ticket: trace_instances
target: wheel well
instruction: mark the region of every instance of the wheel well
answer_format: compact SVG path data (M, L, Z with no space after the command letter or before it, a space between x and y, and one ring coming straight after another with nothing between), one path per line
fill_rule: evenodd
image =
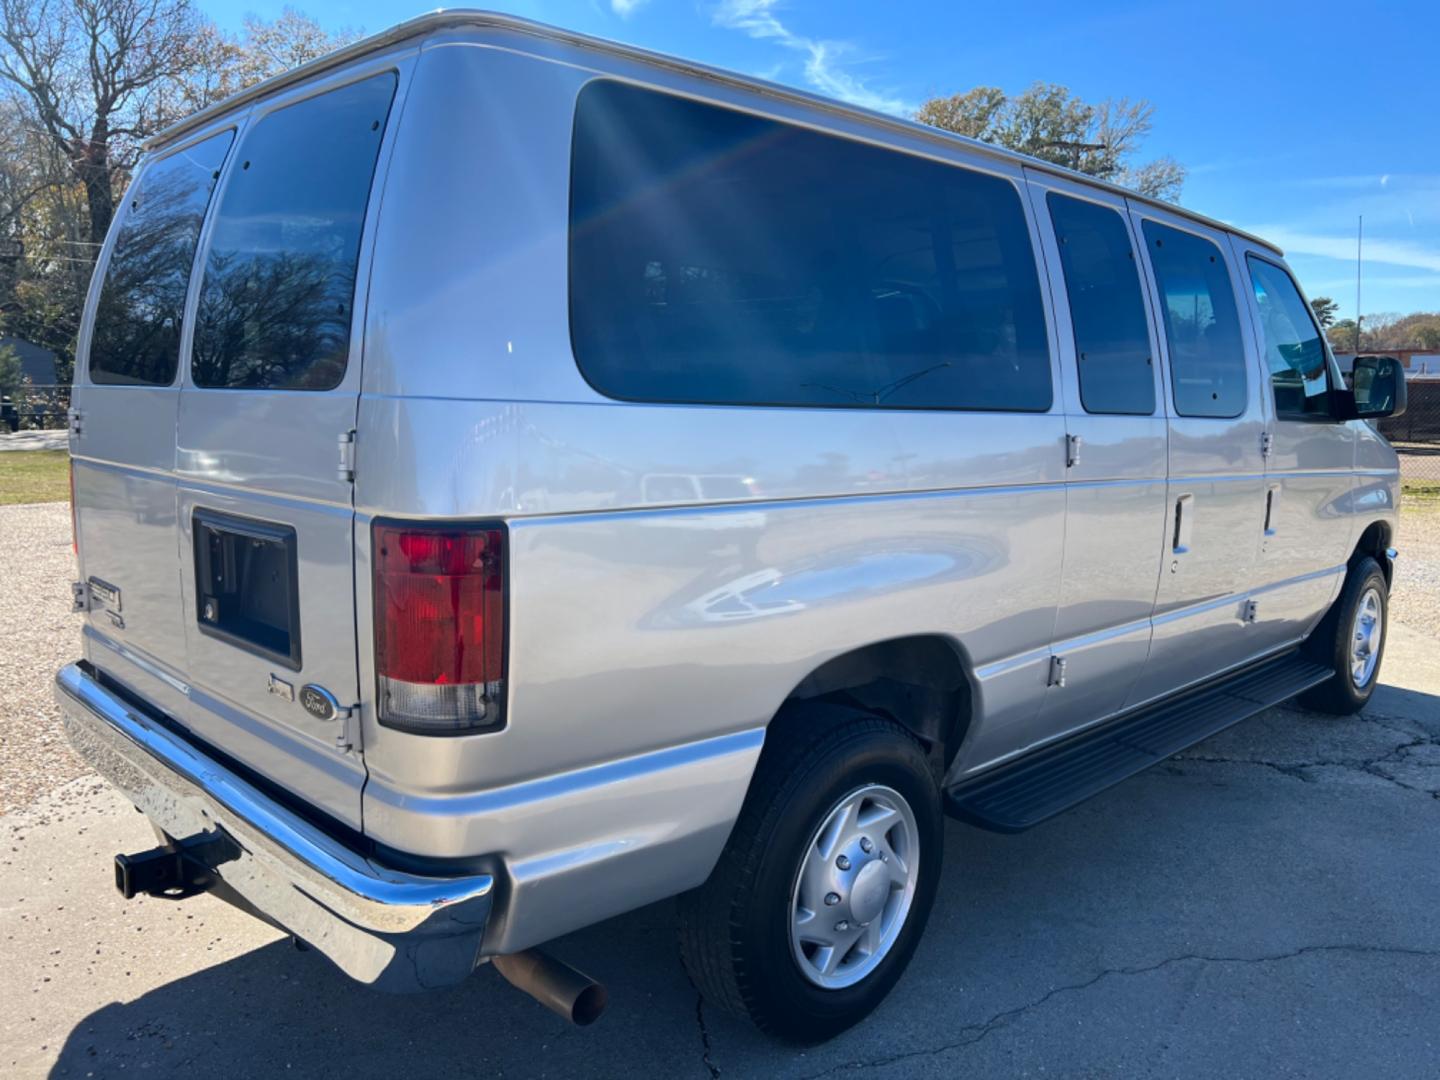
M955 756L967 732L972 712L972 688L961 654L950 640L938 635L919 635L874 643L837 656L818 667L795 688L787 701L825 699L854 705L887 716L906 727L922 741L943 772Z
M1359 539L1349 561L1350 565L1367 556L1374 558L1379 564L1389 586L1392 582L1393 566L1387 555L1391 542L1391 525L1383 520L1371 523L1364 531Z

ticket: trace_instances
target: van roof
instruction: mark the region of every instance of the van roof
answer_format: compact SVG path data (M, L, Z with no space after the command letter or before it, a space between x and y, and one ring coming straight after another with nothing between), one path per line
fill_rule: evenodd
M1283 255L1275 243L1178 205L1025 154L908 119L898 117L779 84L649 50L583 34L520 17L481 9L442 8L416 17L247 88L164 129L146 141L143 147L149 151L231 110L287 86L405 40L443 29L465 26L497 28L607 52L623 58L750 90L756 93L862 119L870 125L943 142L960 143L973 152L1019 164L1117 194L1243 237Z

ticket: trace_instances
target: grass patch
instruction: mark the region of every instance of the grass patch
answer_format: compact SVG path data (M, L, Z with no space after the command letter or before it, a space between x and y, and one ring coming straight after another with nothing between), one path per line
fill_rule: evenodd
M1418 509L1440 509L1440 484L1426 483L1403 483L1402 488L1402 505L1408 505Z
M0 505L64 501L69 499L68 453L64 451L0 451Z

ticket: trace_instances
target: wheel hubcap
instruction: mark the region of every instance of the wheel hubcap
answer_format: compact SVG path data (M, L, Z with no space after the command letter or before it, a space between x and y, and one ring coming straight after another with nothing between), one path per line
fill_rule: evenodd
M900 793L881 785L867 785L843 797L827 814L802 854L791 895L790 938L794 958L808 982L831 990L858 983L878 965L897 940L913 903L918 865L918 830L913 812Z
M1358 690L1367 686L1373 677L1377 666L1383 638L1382 602L1378 589L1371 587L1362 596L1355 613L1350 638L1349 657L1352 682Z

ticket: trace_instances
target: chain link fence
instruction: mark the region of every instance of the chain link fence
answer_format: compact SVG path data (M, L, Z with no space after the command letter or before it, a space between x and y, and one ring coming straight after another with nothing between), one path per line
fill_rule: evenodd
M61 429L66 428L71 388L69 384L25 384L0 399L0 432L13 432L31 430Z
M1396 449L1400 458L1402 483L1408 493L1440 495L1440 379L1412 379L1408 384L1408 408L1404 415L1379 421L1379 429Z

